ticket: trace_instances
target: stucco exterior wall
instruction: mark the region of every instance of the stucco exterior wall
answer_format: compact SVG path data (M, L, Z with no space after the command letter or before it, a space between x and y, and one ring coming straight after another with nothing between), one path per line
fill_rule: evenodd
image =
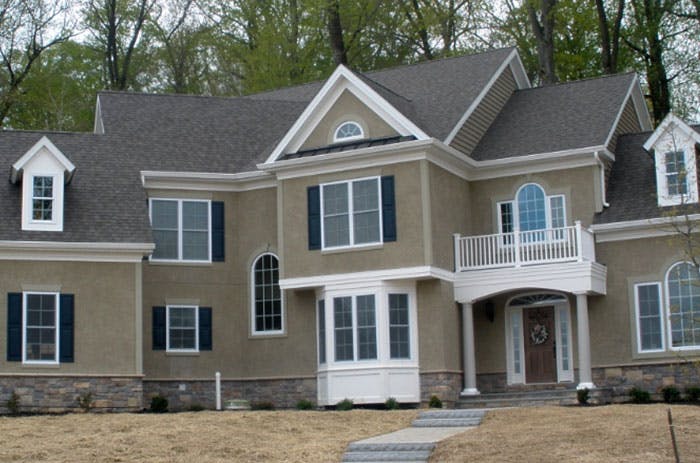
M264 252L277 253L277 191L270 188L237 193L217 193L210 195L211 199L225 201L225 261L201 265L144 263L143 319L144 329L144 368L147 379L201 378L210 379L218 370L224 379L263 377L267 378L315 374L316 356L314 296L312 292L286 292L284 296L284 334L257 336L251 335L251 268L257 256ZM186 303L212 308L213 350L190 354L178 354L152 350L152 307L176 303Z
M0 268L3 295L0 299L0 342L0 376L5 373L32 375L73 375L78 374L101 375L139 375L138 367L136 334L137 330L137 308L136 293L141 263L40 262L30 261L1 261ZM7 361L7 292L42 291L53 291L74 295L74 362L43 366L31 366Z
M282 200L284 204L280 211L283 232L282 243L284 260L283 264L283 278L292 278L355 272L425 265L425 239L421 190L421 177L420 162L409 162L379 167L289 179L280 182ZM357 248L338 250L308 250L308 232L307 187L329 182L387 175L393 175L395 182L397 241Z
M431 372L461 371L461 319L457 305L454 300L452 284L438 280L417 281L419 356L420 373Z
M333 143L333 138L335 131L340 124L347 121L355 121L362 127L365 137L373 139L398 135L399 134L375 113L350 92L346 90L340 96L333 106L320 121L303 144L300 149L314 148L328 145Z
M599 183L600 172L597 166L578 168L507 177L471 182L471 215L472 233L476 235L498 233L497 203L501 201L512 200L521 186L527 183L536 183L543 187L547 195L564 194L566 203L567 225L573 225L575 220L580 220L584 226L591 225L599 192L596 187Z

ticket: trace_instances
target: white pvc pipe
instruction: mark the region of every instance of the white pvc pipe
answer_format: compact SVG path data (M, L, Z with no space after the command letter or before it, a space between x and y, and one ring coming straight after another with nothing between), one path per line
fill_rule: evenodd
M220 411L222 409L221 400L221 373L217 371L215 374L215 379L216 401L216 410Z

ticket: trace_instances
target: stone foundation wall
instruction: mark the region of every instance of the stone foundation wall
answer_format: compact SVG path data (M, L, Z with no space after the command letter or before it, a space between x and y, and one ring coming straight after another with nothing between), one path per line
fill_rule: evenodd
M692 362L680 362L671 364L660 364L598 368L593 368L593 381L596 386L602 388L609 388L612 401L623 401L629 398L629 390L635 387L643 389L651 393L654 399L662 399L662 389L667 386L676 386L682 393L687 386L700 386L700 364Z
M295 408L297 403L303 399L316 403L317 397L317 383L315 378L289 378L291 379L257 380L221 380L222 407L227 400L238 399L244 399L251 403L260 402L271 402L275 408ZM216 405L215 380L189 381L185 380L179 381L144 381L144 403L147 408L152 397L159 394L168 399L169 403L169 411L186 410L193 406L201 406L208 409L214 409Z
M421 404L427 404L433 395L437 396L443 403L446 407L451 408L459 398L461 392L463 388L462 383L462 377L461 373L447 372L441 372L437 373L420 373Z
M9 412L6 406L14 391L19 397L19 412L50 413L81 410L77 398L91 394L93 406L92 411L137 411L143 409L143 390L141 377L65 377L43 376L0 376L0 414Z

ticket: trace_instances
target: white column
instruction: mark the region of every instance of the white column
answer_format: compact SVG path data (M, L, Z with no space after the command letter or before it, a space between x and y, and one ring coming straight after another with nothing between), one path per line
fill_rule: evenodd
M577 316L578 360L579 368L579 383L576 389L593 389L595 386L592 381L592 376L590 354L590 335L588 313L587 294L576 294L577 308L576 306Z
M475 349L473 313L473 305L470 303L462 303L462 323L463 345L463 362L464 388L461 395L466 396L479 394L476 384Z

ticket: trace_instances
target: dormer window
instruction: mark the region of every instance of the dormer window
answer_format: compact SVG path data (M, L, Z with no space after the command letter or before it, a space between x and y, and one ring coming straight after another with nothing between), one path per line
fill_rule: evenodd
M334 135L334 143L340 142L344 142L364 138L364 132L361 126L357 122L351 121L347 121L340 124L337 128Z
M12 183L22 183L22 220L21 224L22 230L45 231L63 231L63 201L65 185L70 181L75 170L74 166L47 137L44 137L12 165L11 178Z
M700 143L700 134L681 120L670 113L644 144L644 148L649 152L653 152L656 170L657 200L659 206L668 206L697 203L698 195L697 161L696 157L695 146Z
M54 182L52 176L34 176L32 179L33 186L32 205L32 221L53 221L53 204L55 195L53 190Z

